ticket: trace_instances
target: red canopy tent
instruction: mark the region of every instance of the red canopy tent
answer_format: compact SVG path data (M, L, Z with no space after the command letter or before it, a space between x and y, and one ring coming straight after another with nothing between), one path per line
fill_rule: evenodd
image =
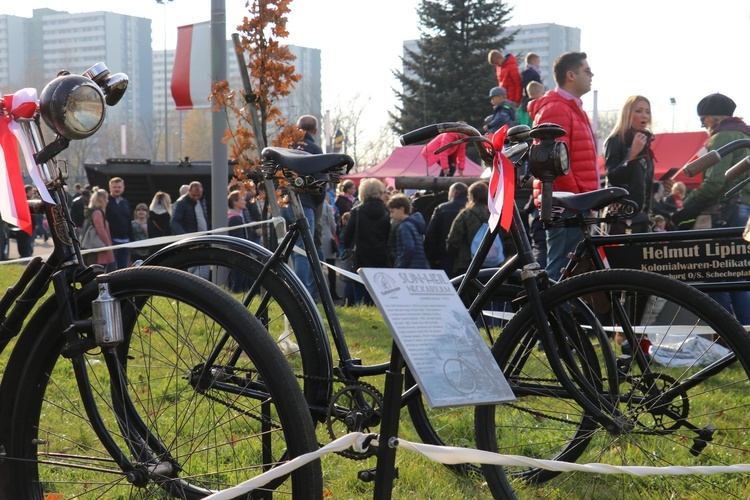
M705 131L698 132L688 132L655 134L651 146L655 159L655 179L659 179L671 168L681 168L695 157L705 153L705 144L709 138ZM688 188L695 188L701 184L702 180L701 175L690 178L681 173L674 180L683 182ZM605 172L603 157L599 157L601 172Z
M439 176L439 167L437 163L428 168L422 153L423 145L399 146L383 161L363 171L344 176L344 178L354 180L371 177L383 179L384 178L421 176ZM464 172L465 177L480 177L484 169L467 157Z
M671 133L655 134L651 147L655 158L655 176L657 180L671 168L675 167L680 168L690 161L700 153L705 153L705 144L708 139L708 134L704 131L694 132ZM690 178L681 173L674 180L684 182L688 188L694 188L700 186L702 179L701 175Z

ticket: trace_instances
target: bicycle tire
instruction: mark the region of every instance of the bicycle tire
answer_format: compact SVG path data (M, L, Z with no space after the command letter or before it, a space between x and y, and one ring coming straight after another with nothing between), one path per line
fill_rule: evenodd
M580 447L565 455L590 416L571 403L569 394L559 398L550 391L544 394L533 386L534 380L552 374L538 350L524 348L523 341L536 337L536 324L530 307L526 306L512 319L491 349L519 399L509 404L476 408L476 436L479 449L538 458L626 465L722 465L745 462L750 446L746 443L750 363L750 340L742 327L724 309L694 288L669 278L636 270L611 269L582 274L551 287L541 295L544 311L575 310L583 301L592 306L588 311L591 331L610 332L629 323L643 330L661 350L654 351L639 365L634 358L620 355L615 388L602 391L602 398L610 397L620 414L620 427L609 432L597 424L580 443ZM698 492L701 497L748 496L750 482L734 474L728 481L725 476L657 476L601 475L583 472L555 474L532 468L505 468L485 464L482 468L491 491L497 496L513 491L554 498L620 498L649 497L683 497L689 492ZM711 352L735 362L689 386L680 385L701 370ZM677 368L676 357L662 357L669 339L676 354L692 343L702 343L693 360ZM612 316L620 303L628 317ZM553 413L562 408L572 415ZM672 398L663 394L673 387ZM723 389L721 398L716 393L716 387ZM598 346L600 356L604 355L603 345ZM523 351L525 359L513 355ZM722 345L732 352L719 349Z
M77 344L66 341L54 296L32 317L8 363L9 375L3 379L2 392L6 403L13 388L8 457L4 465L13 469L13 498L43 499L49 492L82 499L119 495L138 498L168 495L191 499L202 498L213 491L235 485L283 461L317 449L313 423L299 385L273 340L245 308L208 282L178 270L153 267L128 268L109 274L110 292L122 304L126 341L110 351L88 347L76 351ZM301 498L322 495L322 476L319 460L270 485L280 493ZM102 446L82 406L87 396L94 398L98 416L130 465L139 465L135 470L119 468ZM228 357L241 350L243 360L227 363L232 370L223 370L220 358L209 373L199 367L224 331L232 336L221 351ZM77 318L89 319L91 300L97 297L95 287L87 286L76 295ZM68 358L85 367L89 385L73 396ZM143 480L145 465L158 461L173 466L167 472L157 471L142 485L131 484L124 472L131 472L131 479ZM117 403L114 376L127 379L126 392ZM267 498L271 490L255 494ZM175 332L184 325L186 332Z
M219 277L217 284L246 305L282 348L293 371L302 382L306 398L311 407L317 407L329 401L332 393L332 355L327 333L314 301L297 277L289 267L281 264L272 267L264 278L259 292L252 298L248 298L247 288L256 282L270 254L265 248L233 238L206 237L193 239L173 245L148 259L145 264L186 270L197 265L211 266L212 276ZM234 290L228 279L220 277L236 273L246 276L244 286ZM324 412L313 416L321 422L325 416Z

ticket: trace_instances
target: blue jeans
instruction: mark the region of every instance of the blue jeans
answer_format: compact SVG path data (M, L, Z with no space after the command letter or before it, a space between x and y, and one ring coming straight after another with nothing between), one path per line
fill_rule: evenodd
M750 205L742 203L738 203L738 225L742 227L746 225L748 218L750 218Z
M295 252L292 257L295 273L300 279L314 300L318 300L319 295L317 289L310 264L306 255L298 254ZM315 224L314 209L310 208L304 208L304 213L312 231L314 232ZM301 239L299 237L294 246L304 249ZM321 252L318 252L319 256Z
M743 325L750 325L750 292L742 291L737 291L733 292L712 292L707 294L728 311L734 314L737 320ZM744 227L750 215L750 205L740 203L738 206L738 225Z
M581 231L578 227L573 228L555 227L547 230L547 263L546 270L551 280L559 281L561 277L561 269L567 265L568 261L568 254L575 251L577 245L583 238ZM566 209L561 216L565 217L569 217L574 214Z
M710 292L708 295L712 298L728 311L733 314L742 325L750 325L750 292L742 291L736 291L732 292Z
M352 282L353 287L354 301L356 305L365 305L370 306L375 304L368 292L364 284L356 282Z
M115 259L116 270L125 268L129 266L130 250L129 248L114 249L113 251ZM131 240L128 239L118 239L112 238L112 244L115 245L127 243Z

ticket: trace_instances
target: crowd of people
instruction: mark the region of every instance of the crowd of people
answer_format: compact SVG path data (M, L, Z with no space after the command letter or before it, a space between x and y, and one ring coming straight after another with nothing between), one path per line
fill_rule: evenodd
M447 200L427 215L413 209L413 199L372 177L357 184L348 179L320 195L301 195L301 204L314 236L316 250L322 261L334 265L345 250L354 249L356 267L442 268L450 277L465 272L472 258L472 243L489 217L486 182L452 183ZM724 171L750 153L746 148L724 157L720 163L707 171L700 186L689 192L683 183L667 178L655 179L651 106L646 96L634 95L626 99L615 126L603 146L606 185L626 188L639 208L633 217L608 227L611 234L707 227L744 225L750 214L750 184L728 201L723 194L737 182L724 180ZM493 113L485 119L484 129L488 135L506 125L555 123L564 128L570 163L569 174L555 179L554 190L581 193L601 188L596 137L580 98L590 91L594 74L584 52L568 52L558 57L553 64L555 88L543 91L539 54L527 53L522 73L515 56L491 50L487 61L496 68L498 85L488 91ZM103 242L114 245L158 237L204 231L211 228L201 183L195 181L183 186L175 203L166 192L156 192L149 206L142 202L133 208L126 198L123 178L111 178L107 189L77 185L71 204L71 216L79 231L92 224ZM535 201L541 185L535 180L535 193L527 209L535 254L552 279L559 279L568 256L581 238L578 228L542 228ZM715 150L735 139L750 137L750 127L734 114L735 104L730 97L717 93L704 97L696 107L701 123L709 132L708 150ZM228 185L227 220L229 234L262 244L260 226L246 227L248 222L260 222L264 195L252 182L235 182ZM423 155L429 165L439 163L439 176L463 176L467 148L458 133L444 133L423 147ZM89 261L104 265L107 271L119 269L149 255L157 246L125 248L91 254ZM328 267L328 282L334 297L346 305L373 304L363 285L347 279L342 297L336 271ZM305 137L291 147L316 155L323 151L314 141L319 128L316 117L304 114L296 124ZM318 293L306 255L296 253L292 258L294 270L315 299ZM716 297L729 309L750 311L750 293L739 292ZM291 207L284 206L282 189L282 216L292 223ZM28 241L18 240L22 256L30 255ZM41 223L37 236L49 237ZM35 196L33 186L28 186L27 197Z

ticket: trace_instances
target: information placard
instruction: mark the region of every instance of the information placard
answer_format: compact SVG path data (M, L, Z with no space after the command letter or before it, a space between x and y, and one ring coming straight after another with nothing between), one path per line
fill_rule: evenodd
M436 408L499 403L514 400L514 395L481 335L444 271L428 269L361 268L359 272L369 292L384 318L407 365L414 376L430 408Z

